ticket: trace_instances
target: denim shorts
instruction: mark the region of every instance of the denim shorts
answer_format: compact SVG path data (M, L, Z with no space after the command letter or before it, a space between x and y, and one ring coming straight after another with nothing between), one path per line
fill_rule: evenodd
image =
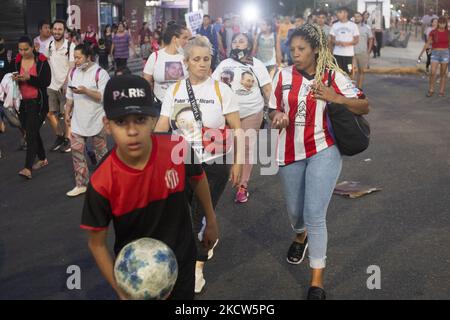
M450 55L449 50L432 50L431 57L431 62L444 63L449 63L449 61Z

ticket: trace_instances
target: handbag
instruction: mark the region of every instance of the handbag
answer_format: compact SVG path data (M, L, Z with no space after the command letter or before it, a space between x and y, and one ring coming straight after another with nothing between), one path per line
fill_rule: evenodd
M370 126L367 120L361 115L356 115L349 110L344 105L332 103L327 103L327 115L329 120L329 127L339 150L343 155L352 156L362 152L368 148L370 140ZM328 77L328 87L330 87L332 82L332 72L330 69Z
M226 154L230 150L232 146L233 136L230 128L226 125L224 129L208 128L203 125L202 121L201 112L196 99L189 79L186 79L186 85L190 103L195 120L199 123L202 129L202 145L205 152L212 154L221 153ZM219 86L219 82L215 80L215 90L222 106L222 97L220 93Z

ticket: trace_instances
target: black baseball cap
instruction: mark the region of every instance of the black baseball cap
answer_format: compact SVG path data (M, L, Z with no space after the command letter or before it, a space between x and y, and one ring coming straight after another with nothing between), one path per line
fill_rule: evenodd
M148 82L141 77L133 75L122 75L111 78L107 84L104 91L104 106L106 117L112 120L125 116L134 114L155 117L159 116L159 110L153 106L153 100L154 102L152 90Z

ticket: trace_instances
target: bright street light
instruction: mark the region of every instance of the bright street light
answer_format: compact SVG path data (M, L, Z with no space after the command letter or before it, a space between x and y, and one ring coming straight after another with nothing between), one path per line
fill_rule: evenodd
M242 11L242 15L243 19L249 22L253 22L259 19L259 9L254 3L250 3L246 5L245 5Z

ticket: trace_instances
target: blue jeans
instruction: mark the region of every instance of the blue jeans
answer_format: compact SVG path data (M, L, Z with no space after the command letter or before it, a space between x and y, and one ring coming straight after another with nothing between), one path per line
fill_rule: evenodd
M280 168L280 174L287 206L287 210L293 230L299 235L307 230L309 253L310 267L314 269L324 269L326 264L327 236L326 215L327 209L331 199L333 191L339 177L342 166L342 158L337 146L332 146L307 159L296 162Z
M449 54L449 50L432 50L431 55L431 62L440 63L444 64L449 63L449 58L450 58Z

